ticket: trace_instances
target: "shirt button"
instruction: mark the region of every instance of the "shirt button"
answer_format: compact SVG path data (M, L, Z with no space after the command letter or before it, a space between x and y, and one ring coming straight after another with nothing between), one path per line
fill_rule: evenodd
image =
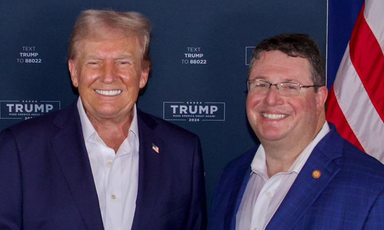
M117 196L113 195L110 197L114 200L116 200L116 197Z
M108 161L107 165L110 166L114 165L113 164L113 162L112 161Z
M270 197L272 196L272 193L271 192L267 192L267 196Z

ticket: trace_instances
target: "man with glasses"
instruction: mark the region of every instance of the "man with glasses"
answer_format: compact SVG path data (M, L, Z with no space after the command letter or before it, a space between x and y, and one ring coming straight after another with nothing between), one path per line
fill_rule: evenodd
M296 229L310 230L317 229L384 229L384 166L377 160L362 152L339 135L334 126L325 120L325 107L328 91L325 85L324 64L319 50L315 42L306 35L300 34L283 34L262 41L255 49L251 61L249 72L247 104L247 114L249 123L261 143L227 165L216 187L209 226L209 230L233 229L231 230Z

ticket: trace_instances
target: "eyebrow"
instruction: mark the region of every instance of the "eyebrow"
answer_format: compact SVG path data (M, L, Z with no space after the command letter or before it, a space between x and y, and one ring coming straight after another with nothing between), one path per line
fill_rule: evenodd
M121 55L119 56L113 59L121 60L122 59L134 59L134 56L132 55Z
M123 54L124 55L120 55L115 58L112 59L116 60L127 59L133 60L134 58L134 56L133 55L129 55ZM94 59L99 60L105 59L103 58L98 56L92 55L89 56L88 55L85 59L86 61Z
M252 79L249 80L261 80L268 81L269 79L267 77L263 76L258 76ZM283 78L281 82L293 82L297 83L297 80L292 79L288 78Z
M100 57L94 56L88 56L84 59L86 60L97 59L102 59Z

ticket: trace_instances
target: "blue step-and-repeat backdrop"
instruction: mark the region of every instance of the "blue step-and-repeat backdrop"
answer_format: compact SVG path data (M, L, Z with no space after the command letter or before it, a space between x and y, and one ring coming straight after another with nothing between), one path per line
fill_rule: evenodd
M160 1L146 0L64 0L41 0L37 1L21 0L13 1L1 1L0 8L0 130L26 119L66 107L78 98L71 86L66 60L69 36L79 12L86 9L112 9L120 11L139 11L151 19L153 26L150 54L153 64L150 79L146 89L139 99L138 105L142 110L165 119L197 134L201 137L206 173L206 182L208 202L209 207L215 184L221 171L227 162L254 146L256 139L247 123L245 108L247 71L249 60L253 47L263 39L284 32L307 33L317 41L325 55L326 45L326 24L327 0L226 0L206 1L164 0Z

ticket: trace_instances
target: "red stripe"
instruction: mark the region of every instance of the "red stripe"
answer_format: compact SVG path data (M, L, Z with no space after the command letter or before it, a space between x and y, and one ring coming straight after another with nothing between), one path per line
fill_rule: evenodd
M343 138L347 140L365 152L365 151L356 137L354 133L348 123L341 109L340 108L335 96L333 87L332 87L327 100L327 121L331 122L332 123L336 125L337 130Z
M379 43L371 30L364 17L364 11L365 5L363 5L353 31L350 43L350 51L351 61L364 86L371 101L382 120L384 123L384 92L383 94L384 86L384 56ZM377 18L377 20L384 20L381 18Z

